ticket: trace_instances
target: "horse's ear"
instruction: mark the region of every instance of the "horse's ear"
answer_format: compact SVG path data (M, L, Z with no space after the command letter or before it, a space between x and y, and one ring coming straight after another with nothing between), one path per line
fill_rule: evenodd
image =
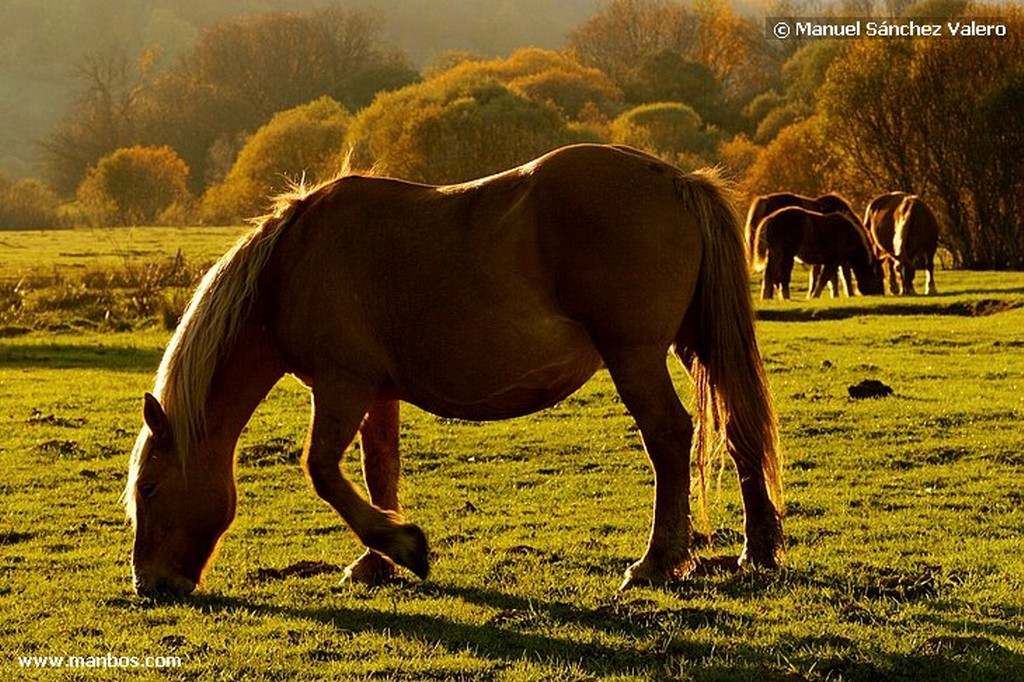
M144 407L143 414L145 422L156 440L163 443L170 443L171 439L171 430L167 416L163 408L160 404L157 398L150 393L146 393L144 399Z

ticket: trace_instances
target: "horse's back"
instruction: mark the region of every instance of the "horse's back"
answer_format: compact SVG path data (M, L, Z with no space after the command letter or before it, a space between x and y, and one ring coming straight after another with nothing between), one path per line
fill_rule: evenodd
M864 224L871 238L875 244L887 253L893 253L893 240L895 232L895 211L907 194L903 192L896 191L876 196L869 204L865 211Z
M769 254L773 251L791 256L795 256L801 245L805 240L808 227L809 216L817 214L807 209L796 206L786 206L773 212L763 219L760 226L758 241L766 248Z
M783 258L794 257L807 264L834 264L847 263L859 257L866 248L866 237L858 223L854 223L845 212L822 213L804 208L793 206L778 210L766 218L762 224L764 231L763 239L769 251L775 251Z
M695 289L701 261L702 228L682 211L676 187L680 173L653 157L603 146L585 145L560 149L524 166L478 181L437 187L376 178L343 178L317 197L282 237L275 263L273 314L277 331L300 373L314 375L322 366L356 376L365 382L390 385L396 395L436 413L478 419L502 418L541 409L577 389L602 363L597 346L604 342L672 343Z
M904 197L894 212L894 231L893 254L899 258L905 258L913 261L931 259L937 249L938 239L938 224L934 214L925 202L915 195Z

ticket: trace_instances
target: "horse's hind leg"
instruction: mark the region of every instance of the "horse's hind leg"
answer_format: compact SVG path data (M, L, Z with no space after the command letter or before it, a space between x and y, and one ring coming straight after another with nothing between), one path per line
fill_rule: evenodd
M763 468L755 463L756 457L749 453L740 453L730 445L729 451L737 467L744 510L745 540L744 548L739 560L740 565L751 565L762 568L773 569L778 567L781 558L783 543L782 529L779 514L769 496Z
M429 570L426 538L417 526L402 523L395 512L383 510L365 500L340 470L339 463L345 449L355 436L372 401L372 396L354 386L343 383L336 384L318 377L314 385L314 410L303 461L304 467L316 493L337 511L365 545L424 578Z
M380 400L373 403L359 430L362 455L363 473L372 504L381 509L399 513L398 488L400 474L399 429L399 404L397 400ZM394 564L376 550L368 549L360 558L346 568L344 579L374 585L386 583L394 577Z
M782 297L785 301L790 299L790 283L795 262L792 257L784 257L779 264L779 273L778 282L781 288L782 293Z
M926 273L925 288L925 295L932 295L937 293L934 281L934 256L927 258L925 269Z
M916 272L913 266L908 263L903 263L900 268L900 273L902 277L902 294L905 295L915 296L917 293L914 286L914 279Z
M830 287L833 299L838 296L838 269L833 265L814 265L812 268L807 298L819 298L824 290L826 285Z
M689 506L690 475L689 470L689 455L693 432L691 420L678 398L666 365L666 351L662 348L646 348L635 351L602 354L622 400L639 427L645 448L655 471L654 516L647 549L643 557L627 569L622 588L646 584L662 584L685 576L696 564L690 548L691 522Z
M890 257L885 259L885 274L887 278L889 287L889 292L894 295L899 295L901 292L896 271L896 266L892 257Z
M770 300L773 298L774 288L772 281L770 270L766 268L763 273L762 280L761 296L762 300Z

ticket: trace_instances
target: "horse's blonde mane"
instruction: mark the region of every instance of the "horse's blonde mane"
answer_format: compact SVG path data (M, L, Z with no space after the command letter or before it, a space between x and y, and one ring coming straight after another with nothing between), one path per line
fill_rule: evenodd
M310 187L301 182L292 184L290 190L273 198L270 212L252 220L254 228L238 240L203 277L187 307L165 351L156 375L153 392L167 416L176 450L183 468L187 466L193 445L201 436L205 427L204 408L218 363L233 343L240 327L255 298L258 278L271 255L277 240L303 206L306 199L345 175L340 173L332 180ZM134 487L146 455L150 432L148 428L142 428L131 455L126 487L122 500L130 517L134 518Z
M156 376L153 392L167 415L176 449L184 464L188 459L190 445L196 442L204 428L204 407L218 363L235 339L240 325L248 312L255 297L258 278L272 253L278 238L301 206L303 200L320 187L309 188L301 184L275 198L272 212L253 220L255 228L239 239L227 253L207 272L198 286L164 354Z

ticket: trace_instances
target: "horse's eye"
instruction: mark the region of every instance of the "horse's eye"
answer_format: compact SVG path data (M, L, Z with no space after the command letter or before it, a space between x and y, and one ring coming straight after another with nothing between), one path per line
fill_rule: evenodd
M137 486L138 495L143 499L147 499L153 496L157 486L156 482L148 482L146 483L139 483Z

